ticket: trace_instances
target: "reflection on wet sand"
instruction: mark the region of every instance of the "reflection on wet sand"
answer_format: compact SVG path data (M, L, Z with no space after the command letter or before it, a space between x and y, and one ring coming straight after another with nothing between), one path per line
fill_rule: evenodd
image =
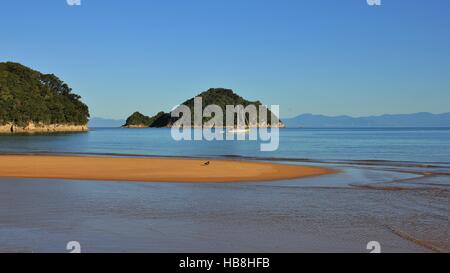
M412 193L416 198L415 203L421 203L421 209L418 213L417 219L409 219L405 218L399 226L405 226L403 231L400 227L394 227L391 222L383 225L389 231L403 239L414 243L433 252L450 252L450 238L448 229L450 225L449 219L450 213L450 163L442 162L423 163L419 162L405 162L382 160L357 160L323 161L303 159L287 158L251 158L254 160L263 160L304 163L308 162L328 166L333 165L334 168L341 166L359 169L375 173L377 177L373 177L368 181L356 180L347 184L350 188L383 191L404 191ZM419 225L420 217L425 218L433 219L427 223L427 227ZM316 185L314 186L309 185L304 187L319 187L322 189L338 189L335 187ZM394 173L400 175L392 177L386 176L387 173ZM435 229L440 232L434 233ZM409 229L410 233L404 231ZM415 209L420 208L415 205Z
M450 163L397 162L381 161L323 161L277 158L253 158L243 157L244 160L267 161L335 168L343 172L327 176L285 181L221 184L163 184L159 183L85 182L7 179L0 182L0 251L12 252L25 249L36 252L54 251L63 253L65 242L76 239L81 241L86 251L93 252L257 252L366 252L365 245L370 241L380 241L383 252L450 252L449 220L450 210Z

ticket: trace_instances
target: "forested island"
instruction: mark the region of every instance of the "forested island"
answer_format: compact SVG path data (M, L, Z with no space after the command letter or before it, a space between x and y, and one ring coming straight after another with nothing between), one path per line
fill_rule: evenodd
M88 106L81 101L81 97L73 92L70 87L56 76L52 74L45 74L38 72L18 63L8 62L4 63L0 63L0 133L35 132L55 132L78 131L88 131L87 125L89 117L89 111Z
M219 88L211 88L195 97L201 97L203 102L203 108L209 105L218 105L225 114L226 105L241 105L245 107L249 105L254 105L257 107L264 107L260 101L251 101L247 100L235 93L231 89ZM123 127L132 128L156 128L171 127L176 122L178 118L172 118L170 113L160 112L152 117L146 116L139 112L134 112L127 120ZM276 117L268 108L267 111L267 122L254 124L252 127L284 127L284 124L279 120ZM191 113L194 113L194 97L180 104L189 107ZM207 122L208 118L204 118L203 123ZM246 120L246 124L248 125L248 120ZM276 122L272 122L272 120L277 120ZM223 124L226 124L224 119Z

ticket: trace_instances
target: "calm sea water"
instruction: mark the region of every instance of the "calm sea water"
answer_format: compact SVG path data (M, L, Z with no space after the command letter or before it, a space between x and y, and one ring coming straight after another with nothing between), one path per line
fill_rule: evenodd
M255 141L184 141L178 142L173 140L169 129L143 129L95 128L88 133L49 135L26 135L0 136L0 152L4 153L13 152L64 152L87 153L109 153L174 156L222 156L227 155L257 157L273 157L324 160L384 160L430 162L450 162L450 129L422 129L418 128L402 129L290 129L280 130L280 145L278 150L273 152L260 152L260 143Z
M291 129L281 130L280 150L268 153L259 151L259 143L235 141L223 142L177 142L172 140L169 129L98 129L86 133L73 134L0 136L0 153L68 153L218 157L242 157L254 160L265 160L295 164L309 164L336 168L340 173L326 176L285 181L220 184L209 183L201 184L106 182L36 179L0 179L0 252L66 252L65 247L68 241L80 241L83 252L348 252L367 252L366 245L368 241L379 241L384 252L450 252L450 129Z

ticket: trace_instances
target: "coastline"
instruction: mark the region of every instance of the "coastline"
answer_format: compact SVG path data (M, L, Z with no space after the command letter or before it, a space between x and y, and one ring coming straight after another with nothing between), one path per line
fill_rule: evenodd
M43 133L64 132L87 132L89 129L87 124L83 125L67 124L47 124L35 123L31 122L24 126L19 126L15 124L9 123L0 126L0 134L28 133Z
M209 127L205 125L199 126L179 126L175 127L171 125L159 127L155 127L143 125L122 125L121 128L133 129L140 128L140 129L145 128L177 128L198 129L233 129L237 128L233 126L221 126ZM269 124L270 125L250 125L246 128L253 129L257 129L262 128L262 129L266 128L268 129L272 128L285 129L286 127L283 123L279 123L279 124L273 126Z
M323 175L335 173L335 170L317 167L257 162L230 160L215 160L211 159L209 165L204 165L208 160L191 159L145 158L133 158L81 156L57 156L23 155L0 155L0 177L25 178L63 179L84 180L117 181L156 182L215 183L265 181L285 180Z
M151 128L151 127L144 125L122 125L121 128L133 129L137 129L140 128L138 129L147 128Z

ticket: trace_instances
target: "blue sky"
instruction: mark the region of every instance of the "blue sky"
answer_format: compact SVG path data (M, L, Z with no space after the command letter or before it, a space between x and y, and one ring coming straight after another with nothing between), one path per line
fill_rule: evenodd
M70 85L90 107L92 117L124 118L136 110L150 115L162 110L169 110L175 105L211 87L225 87L233 89L246 98L260 100L267 104L280 104L281 117L290 117L302 113L314 113L332 115L347 114L357 116L390 113L407 113L425 111L439 113L450 112L450 0L383 0L380 7L367 6L366 0L131 0L82 0L82 5L77 7L68 6L65 0L2 0L0 6L0 61L15 61L47 73L54 73Z

